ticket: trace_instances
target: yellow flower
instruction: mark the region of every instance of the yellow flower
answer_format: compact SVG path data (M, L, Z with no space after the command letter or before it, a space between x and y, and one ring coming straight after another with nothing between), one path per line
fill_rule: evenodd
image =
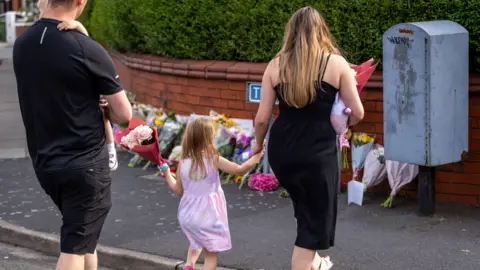
M163 126L164 122L165 121L160 120L159 118L155 118L154 120L154 124L156 127Z
M350 140L352 136L351 128L350 130L349 128L346 135L348 141L349 140Z
M240 184L242 180L243 177L241 176L237 176L234 181L235 181L236 184Z

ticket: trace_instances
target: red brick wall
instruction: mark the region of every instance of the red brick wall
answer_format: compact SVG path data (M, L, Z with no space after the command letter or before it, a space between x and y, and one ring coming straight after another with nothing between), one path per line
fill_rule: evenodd
M180 113L185 114L195 113L200 114L206 114L212 109L236 118L242 118L253 119L259 104L246 103L246 89L245 82L249 80L260 81L265 64L255 64L220 61L204 61L178 60L147 56L131 55L127 56L112 53L120 77L126 89L136 94L139 102L150 104ZM464 161L440 167L437 171L436 180L437 201L461 203L475 205L480 205L480 74L471 74L469 152ZM353 131L361 131L376 134L376 142L383 145L383 97L381 72L373 76L366 89L362 92L361 97L366 111L364 120L353 128ZM402 190L401 195L416 197L416 180ZM342 170L342 184L344 185L352 178L351 169ZM388 182L384 183L372 191L387 193L389 191Z
M17 38L25 31L27 30L29 26L17 26L16 29L16 34Z

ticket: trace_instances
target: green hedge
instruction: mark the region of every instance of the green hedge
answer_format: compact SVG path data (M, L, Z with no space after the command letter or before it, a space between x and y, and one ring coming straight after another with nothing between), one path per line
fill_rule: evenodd
M0 42L2 41L6 41L6 26L4 22L0 22Z
M270 60L280 48L284 27L289 18L298 8L311 4L324 15L339 46L351 62L358 62L372 57L381 58L381 39L383 32L393 25L404 22L446 19L455 21L470 30L472 67L480 70L480 0L318 0L314 1L296 0L184 0L180 1L164 0L103 0L92 2L91 17L88 18L88 25L93 37L102 43L116 50L183 58L204 59L239 60L257 62Z

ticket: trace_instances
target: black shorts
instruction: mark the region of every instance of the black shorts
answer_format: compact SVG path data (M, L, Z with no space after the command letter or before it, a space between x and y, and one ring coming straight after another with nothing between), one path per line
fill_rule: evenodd
M63 224L61 228L61 253L84 255L88 253L93 255L105 220L111 207L111 180L108 159L102 159L94 164L84 168L52 172L36 172L37 177L42 187L51 198L61 212L63 219Z

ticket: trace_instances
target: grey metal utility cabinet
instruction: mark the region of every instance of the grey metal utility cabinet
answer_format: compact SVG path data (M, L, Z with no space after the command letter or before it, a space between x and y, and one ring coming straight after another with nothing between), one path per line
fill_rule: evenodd
M468 57L469 36L468 31L460 25L451 21L430 21L426 22L406 23L393 26L384 33L383 42L384 120L385 159L420 165L419 186L419 213L424 215L433 214L435 201L435 166L461 161L462 154L468 150L468 123L469 77Z

